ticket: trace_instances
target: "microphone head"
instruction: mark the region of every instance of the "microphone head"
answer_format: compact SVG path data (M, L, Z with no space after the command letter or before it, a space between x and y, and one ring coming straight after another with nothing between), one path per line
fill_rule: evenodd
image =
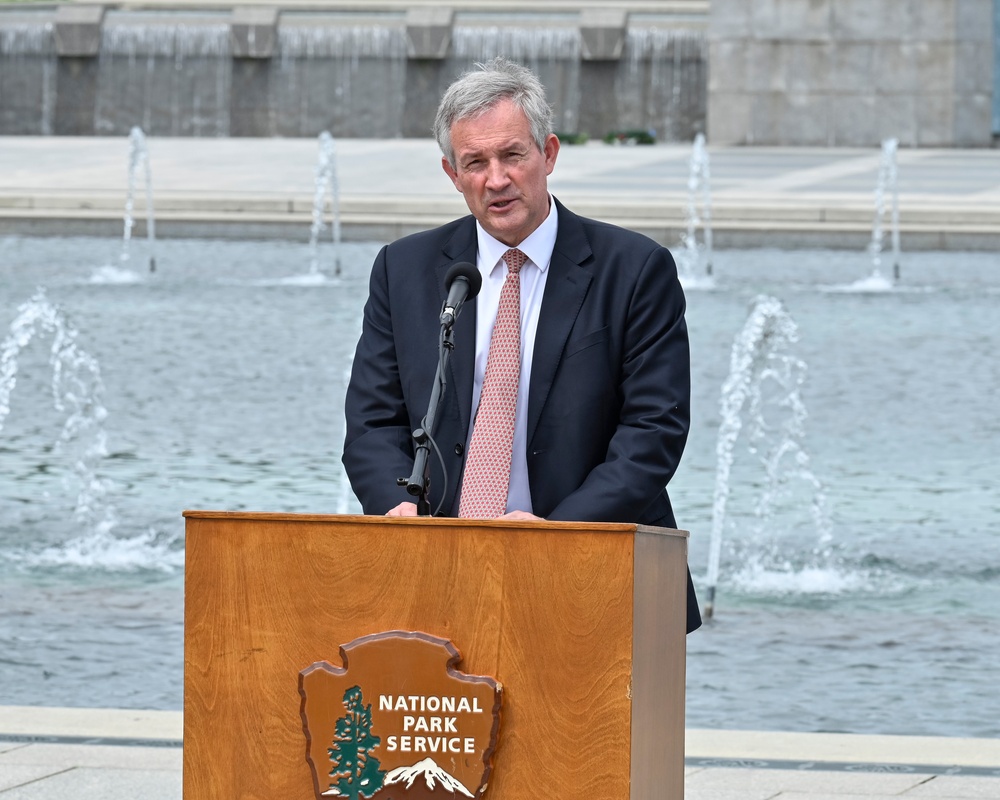
M476 266L468 262L458 262L450 267L445 278L445 288L449 290L454 281L461 278L465 280L469 285L469 289L466 300L476 297L482 286L482 275Z

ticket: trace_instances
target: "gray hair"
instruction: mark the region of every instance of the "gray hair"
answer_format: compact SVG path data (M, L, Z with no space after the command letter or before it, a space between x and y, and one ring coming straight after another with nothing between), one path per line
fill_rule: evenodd
M494 107L499 101L510 99L526 114L532 136L539 150L543 150L547 138L552 132L552 111L545 98L545 89L536 75L526 68L501 56L484 63L477 63L474 69L465 73L448 88L440 102L434 124L434 134L441 150L451 166L455 167L455 155L451 140L451 129L454 123L460 120L479 116Z

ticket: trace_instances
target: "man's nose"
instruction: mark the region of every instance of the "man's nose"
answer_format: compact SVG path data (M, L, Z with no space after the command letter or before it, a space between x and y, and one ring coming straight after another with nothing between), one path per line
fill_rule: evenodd
M503 188L508 182L507 170L501 160L491 160L488 165L486 187L492 190Z

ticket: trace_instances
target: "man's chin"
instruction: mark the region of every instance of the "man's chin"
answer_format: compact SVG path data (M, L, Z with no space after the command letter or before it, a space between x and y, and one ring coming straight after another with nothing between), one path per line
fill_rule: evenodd
M522 233L525 221L521 219L515 219L508 215L499 215L487 213L485 220L479 220L486 231L497 240L514 247L526 238Z

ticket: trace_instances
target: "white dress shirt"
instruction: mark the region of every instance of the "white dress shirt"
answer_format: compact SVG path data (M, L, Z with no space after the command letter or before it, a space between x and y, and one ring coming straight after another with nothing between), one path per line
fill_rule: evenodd
M528 394L535 337L548 270L556 238L558 217L550 195L550 210L545 220L517 247L528 259L520 271L521 363L516 410L510 481L507 502L507 511L518 510L532 512L526 457ZM475 420L485 375L491 337L498 309L501 290L507 275L507 268L501 257L510 247L489 235L477 221L478 254L477 266L483 277L482 287L476 299L477 309L476 350L471 419ZM473 433L471 425L466 450Z

